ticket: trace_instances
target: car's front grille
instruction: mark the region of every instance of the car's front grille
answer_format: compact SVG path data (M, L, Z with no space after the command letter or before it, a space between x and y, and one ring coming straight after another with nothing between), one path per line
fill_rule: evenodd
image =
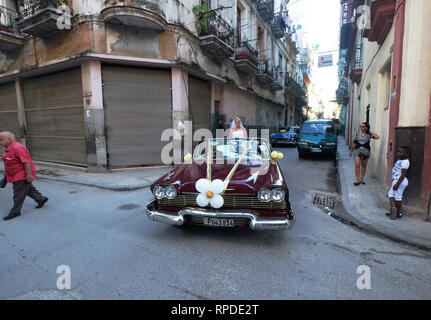
M263 202L259 201L257 197L250 196L234 195L223 195L224 203L222 208L238 208L261 209L275 209L282 210L286 209L286 201L278 202ZM198 194L178 194L176 198L171 200L166 198L164 199L158 200L158 204L165 206L169 206L182 207L190 206L194 207L198 206L196 202L196 198Z

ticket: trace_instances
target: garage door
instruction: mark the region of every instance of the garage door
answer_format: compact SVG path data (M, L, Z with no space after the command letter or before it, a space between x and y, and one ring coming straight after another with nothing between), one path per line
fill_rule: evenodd
M192 115L193 125L193 131L203 128L211 130L211 124L210 101L210 86L207 82L197 78L189 76L189 92L190 96L189 98Z
M6 84L0 85L0 132L9 131L15 134L18 141L20 137L20 132L18 118L17 100L16 97L15 83ZM2 155L4 151L4 148L0 146L0 151Z
M28 145L33 159L37 160L87 166L83 111L81 69L76 69L30 79L25 80L23 84L27 130Z
M161 135L164 130L172 127L171 88L171 75L170 70L166 70L112 66L104 65L102 69L106 135L109 167L152 165L162 164L161 157L161 151L166 142L161 142Z

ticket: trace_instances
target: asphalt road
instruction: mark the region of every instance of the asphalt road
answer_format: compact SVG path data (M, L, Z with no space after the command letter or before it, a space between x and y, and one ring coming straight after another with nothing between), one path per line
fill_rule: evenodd
M335 196L337 192L334 161L326 159L298 159L296 149L283 149L285 158L280 162L288 183L292 203L298 220L293 230L280 232L256 232L245 230L210 229L197 227L178 228L150 221L144 214L144 207L152 197L148 189L129 192L115 192L70 184L39 180L35 185L51 199L44 209L34 211L32 199L26 199L21 217L7 222L0 220L0 299L431 299L431 254L362 233L334 219L312 203L314 193L321 192ZM71 290L57 290L57 269L61 264L70 267ZM357 289L358 269L361 264L369 267L371 289ZM12 202L11 185L0 191L0 211L6 216Z

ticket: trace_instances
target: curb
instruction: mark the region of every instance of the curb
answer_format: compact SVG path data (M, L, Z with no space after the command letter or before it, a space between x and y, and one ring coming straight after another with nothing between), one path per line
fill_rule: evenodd
M81 185L91 187L114 191L130 191L148 188L153 183L149 181L141 184L135 185L105 185L94 183L82 181L74 179L61 178L49 176L41 174L37 174L38 180L49 180L68 183ZM0 170L0 172L4 173L4 170Z
M388 239L397 243L406 245L410 246L427 251L431 251L431 244L414 241L396 236L392 233L388 231L378 227L373 226L365 222L367 219L362 216L350 203L348 196L347 187L346 185L342 183L344 176L343 170L340 170L339 160L340 156L339 148L337 148L336 168L337 170L337 181L338 185L341 195L341 200L347 216L342 217L350 224L368 233L382 237Z

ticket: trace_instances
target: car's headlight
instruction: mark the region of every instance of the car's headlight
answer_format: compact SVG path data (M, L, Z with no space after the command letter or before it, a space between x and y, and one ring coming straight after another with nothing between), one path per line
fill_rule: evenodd
M325 144L328 146L334 146L338 143L333 142L329 142Z
M261 189L260 189L257 195L259 200L263 202L267 202L271 201L272 195L271 191L269 189L263 188Z
M298 142L298 145L306 146L309 144L306 142Z
M273 190L272 191L272 195L271 197L272 201L278 202L282 202L285 198L285 191L283 189L277 188Z
M166 194L165 196L165 188L159 185L157 185L153 190L153 194L156 199L161 199L165 198Z
M164 189L164 193L168 199L174 199L177 195L177 191L175 187L171 185L169 186Z

